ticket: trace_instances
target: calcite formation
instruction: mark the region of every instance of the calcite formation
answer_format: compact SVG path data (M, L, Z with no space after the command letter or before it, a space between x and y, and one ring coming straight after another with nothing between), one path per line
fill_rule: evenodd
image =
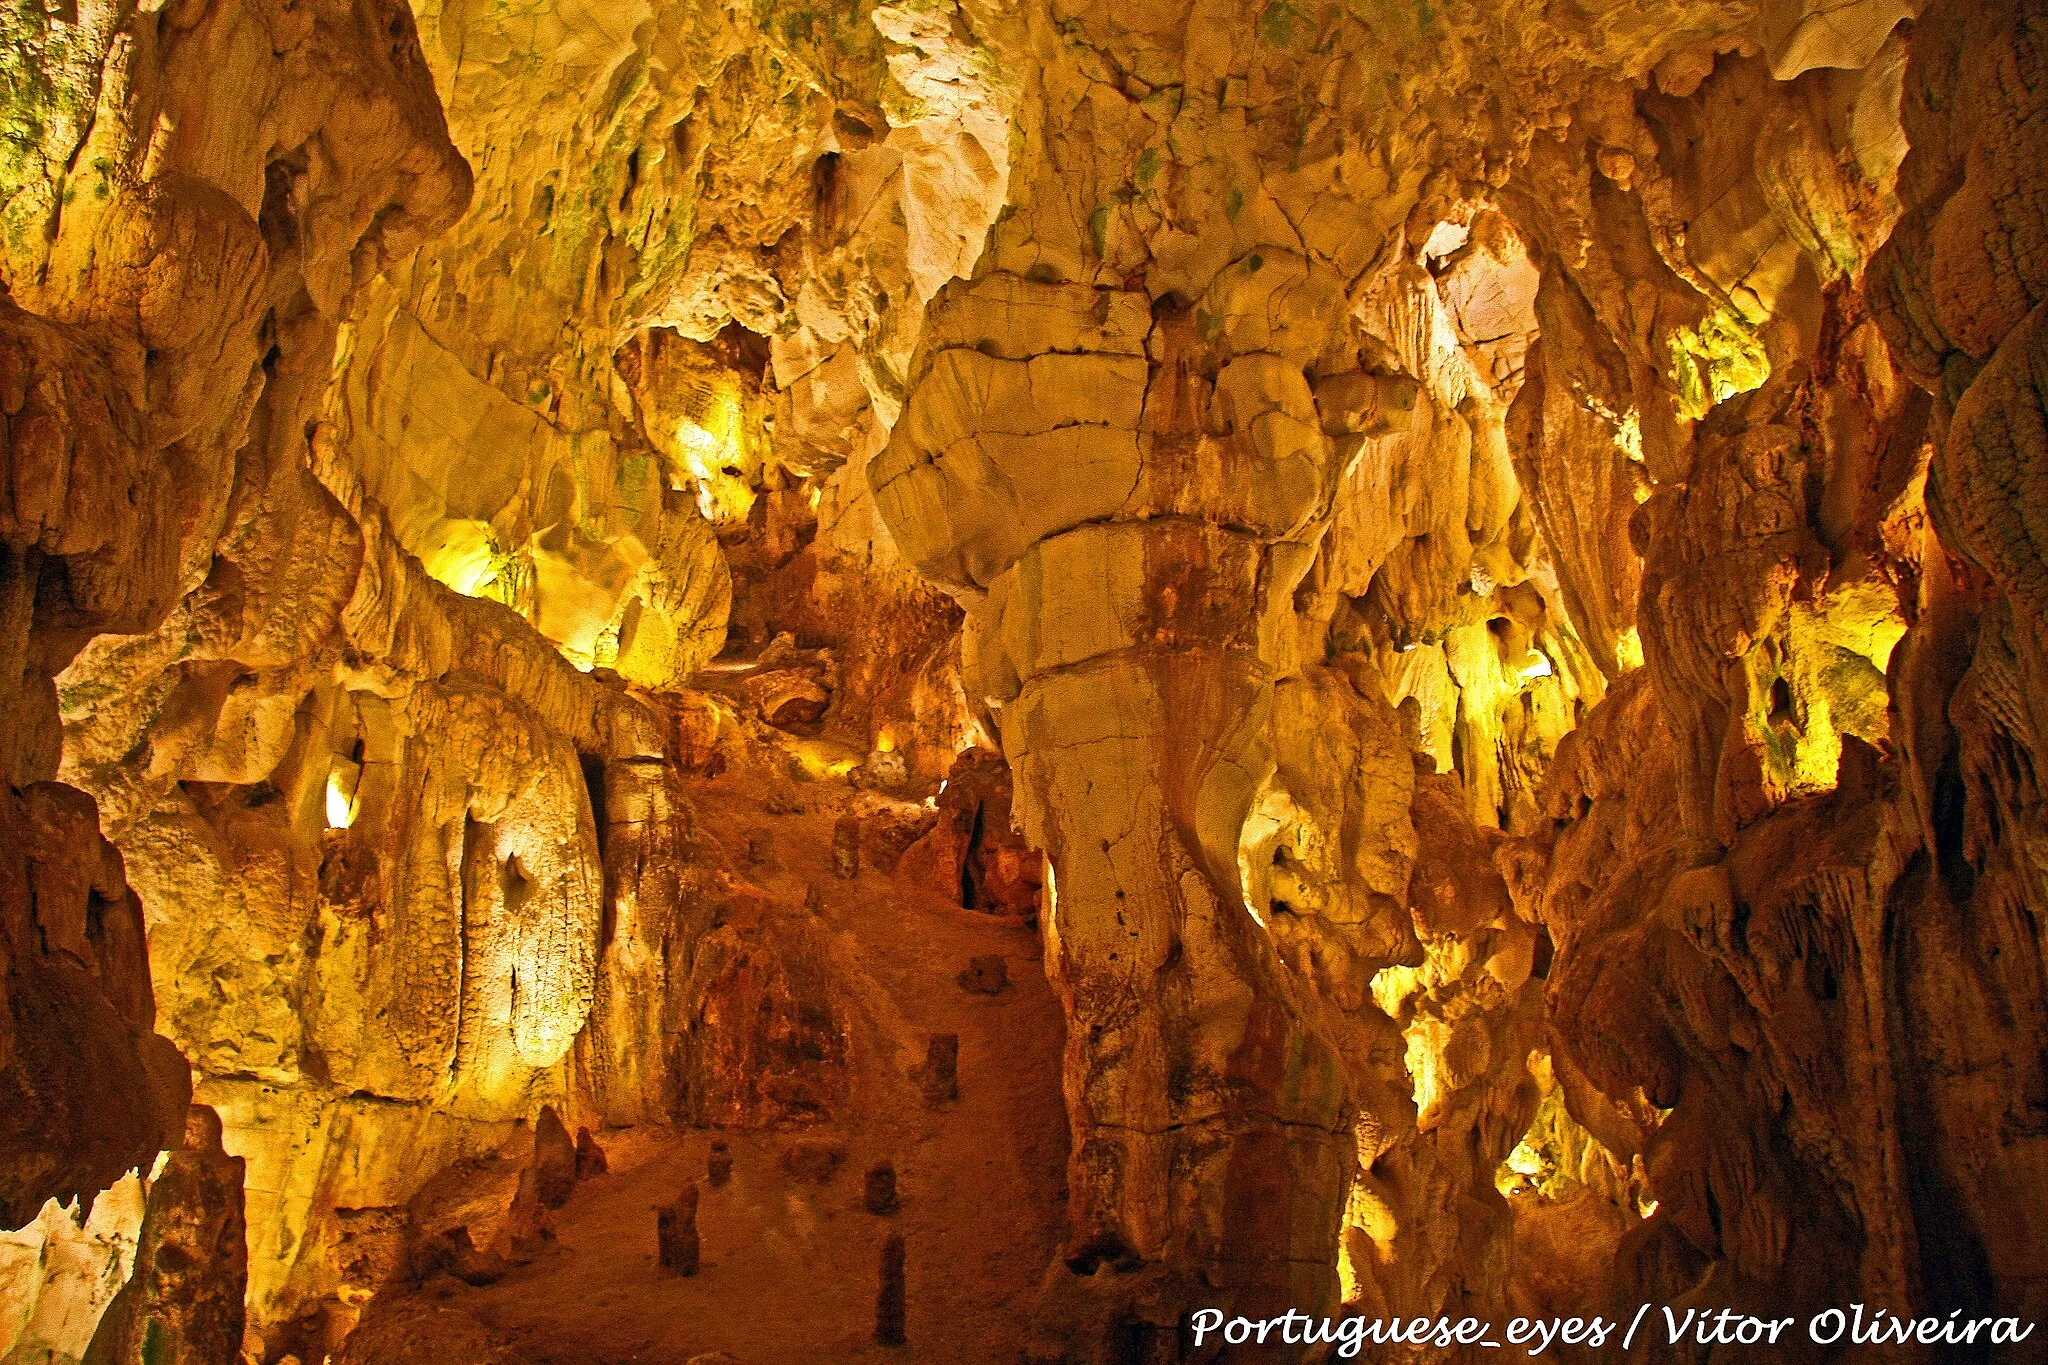
M1111 1362L1307 1358L1299 1344L1193 1346L1190 1317L1624 1315L1643 1303L1778 1316L1863 1301L1897 1314L2048 1315L2048 1058L2048 826L2037 776L2048 706L2048 8L2036 0L1670 0L1572 7L1235 0L669 4L22 0L0 25L0 1216L0 1351L49 1361L812 1360L890 1348L916 1359Z
M83 1355L110 1303L133 1272L146 1196L145 1181L132 1171L96 1197L91 1212L81 1222L73 1217L75 1211L48 1200L39 1218L0 1239L0 1276L8 1287L11 1312L0 1334L0 1343L10 1355L75 1360Z
M180 1144L152 1176L130 1277L105 1309L83 1358L94 1365L152 1365L156 1362L199 1362L231 1359L240 1352L246 1316L247 1247L243 1194L244 1162L223 1152L221 1121L209 1108L193 1106Z

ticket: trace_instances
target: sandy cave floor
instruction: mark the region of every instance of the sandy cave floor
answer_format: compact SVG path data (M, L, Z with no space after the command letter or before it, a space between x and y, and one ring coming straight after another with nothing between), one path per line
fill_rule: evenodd
M683 1362L719 1350L748 1365L893 1359L975 1362L1010 1358L1057 1243L1068 1136L1060 1088L1061 1017L1043 971L1036 928L963 909L946 894L868 869L852 882L831 875L833 820L862 798L837 780L798 785L802 813L770 813L772 782L750 767L690 782L702 820L738 866L790 914L804 914L807 887L819 887L835 977L854 1000L853 1097L840 1121L793 1133L640 1128L602 1133L610 1172L580 1182L570 1203L548 1216L552 1238L533 1262L480 1289L443 1277L428 1288L498 1330L538 1365ZM703 1188L698 1219L704 1262L699 1275L682 1279L657 1265L654 1209L703 1174L713 1138L726 1140L735 1162L729 1184ZM907 1239L908 1346L891 1350L872 1343L880 1242L892 1228ZM923 1060L923 1039L940 1031L960 1036L960 1100L937 1112L926 1108L908 1073ZM794 1143L843 1139L847 1159L825 1185L795 1180L782 1170L781 1154ZM902 1206L894 1216L874 1217L862 1208L863 1174L884 1157L895 1163ZM1002 954L1013 984L996 997L968 994L954 979L973 955ZM774 851L769 865L748 867L748 843L766 835Z

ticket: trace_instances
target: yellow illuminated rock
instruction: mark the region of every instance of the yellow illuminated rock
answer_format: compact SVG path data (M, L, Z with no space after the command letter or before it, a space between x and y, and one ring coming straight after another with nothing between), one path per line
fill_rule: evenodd
M2018 1192L2048 1184L2043 736L2048 734L2048 209L2043 0L1666 0L1587 6L939 0L711 4L64 0L0 15L0 1219L0 1357L78 1361L839 1360L875 1335L877 1248L893 1231L884 1315L907 1360L1180 1361L1190 1315L1590 1316L1655 1302L1782 1317L1851 1302L2042 1314L2048 1223Z

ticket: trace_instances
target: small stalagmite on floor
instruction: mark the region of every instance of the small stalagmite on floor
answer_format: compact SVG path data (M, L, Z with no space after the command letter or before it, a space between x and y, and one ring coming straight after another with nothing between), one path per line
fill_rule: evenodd
M863 1205L868 1213L880 1216L895 1213L900 1206L895 1169L892 1162L885 1159L871 1167L865 1177Z
M676 1203L657 1210L658 1260L663 1268L685 1277L697 1275L701 1263L701 1240L695 1223L700 1193L698 1185L692 1184L684 1189Z
M879 1261L879 1286L877 1298L875 1340L884 1346L900 1346L906 1344L906 1282L905 1271L906 1253L904 1237L899 1233L891 1233L882 1244Z
M959 1098L958 1071L959 1038L956 1033L933 1034L928 1043L926 1061L914 1073L922 1088L927 1107L938 1108Z
M535 1127L534 1154L534 1174L537 1195L541 1204L550 1209L563 1207L572 1195L579 1172L579 1145L571 1139L565 1125L553 1107L547 1105L541 1111Z
M860 874L860 824L857 816L841 816L834 824L832 848L832 866L834 875L841 880L856 880Z

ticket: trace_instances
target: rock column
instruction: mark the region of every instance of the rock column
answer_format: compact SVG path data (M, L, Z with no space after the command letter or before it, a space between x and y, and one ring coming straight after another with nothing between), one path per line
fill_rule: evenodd
M1154 1347L1194 1305L1316 1309L1335 1300L1335 1245L1351 1158L1346 1083L1331 1044L1305 1021L1294 982L1247 903L1237 863L1244 819L1274 766L1269 730L1275 681L1295 672L1293 592L1313 561L1343 464L1375 405L1379 381L1363 368L1344 290L1398 223L1402 189L1357 162L1356 143L1297 148L1283 176L1246 123L1245 80L1291 117L1338 95L1323 80L1362 36L1339 18L1327 34L1256 34L1256 11L1209 3L1146 33L1086 13L1032 32L1041 86L1011 173L1013 209L996 227L974 278L949 286L932 305L902 420L868 472L884 519L917 566L969 602L969 690L996 711L1026 837L1051 860L1048 967L1068 1013L1065 1086L1073 1134L1067 1270L1049 1278L1045 1326L1068 1360ZM1304 236L1311 178L1324 205L1357 198Z
M248 1258L243 1196L243 1159L224 1153L220 1119L209 1107L191 1107L183 1147L172 1153L151 1185L133 1273L107 1309L84 1356L89 1365L226 1365L240 1359L244 1329Z

